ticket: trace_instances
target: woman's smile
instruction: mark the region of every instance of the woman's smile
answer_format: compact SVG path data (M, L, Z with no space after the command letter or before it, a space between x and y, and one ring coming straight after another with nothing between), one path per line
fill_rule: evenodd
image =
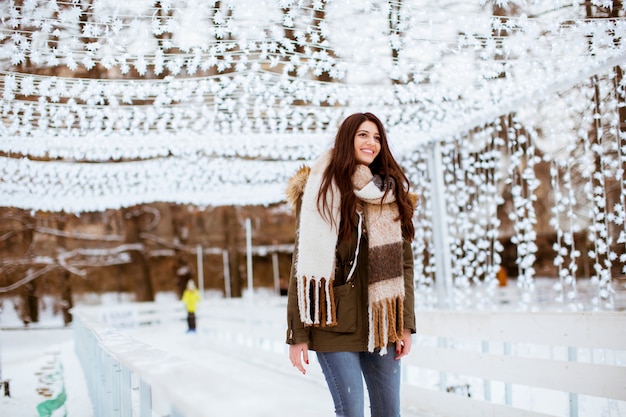
M370 165L378 155L380 152L381 147L380 140L380 135L376 124L368 120L362 123L357 130L354 140L355 158L359 164Z

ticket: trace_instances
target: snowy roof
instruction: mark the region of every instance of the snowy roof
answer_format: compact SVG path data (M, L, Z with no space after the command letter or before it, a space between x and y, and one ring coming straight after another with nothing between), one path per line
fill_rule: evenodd
M269 204L282 201L284 184L298 166L311 160L330 144L338 123L354 111L372 111L385 121L393 150L406 156L433 140L449 140L459 134L482 126L522 106L572 88L593 76L626 63L626 24L622 10L612 18L586 18L584 8L563 0L539 1L497 1L431 2L424 0L384 1L292 1L286 0L205 2L188 0L168 2L103 0L87 7L78 1L39 2L32 0L16 7L12 1L0 4L0 70L2 121L0 128L0 205L47 211L95 211L155 201L167 201L200 205ZM594 0L594 7L608 7L613 2ZM97 68L109 78L89 78Z

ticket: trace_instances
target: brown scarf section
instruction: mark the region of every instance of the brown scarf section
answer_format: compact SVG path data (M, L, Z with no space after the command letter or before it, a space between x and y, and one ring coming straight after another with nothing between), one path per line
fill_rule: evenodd
M403 243L402 232L398 209L393 192L384 193L386 187L393 187L392 183L384 184L380 177L374 177L367 166L360 165L354 175L353 180L356 196L364 202L364 215L368 238L368 312L369 320L368 351L381 348L381 354L385 353L387 344L402 340L403 326L404 279L403 258Z
M404 279L403 274L403 240L397 205L392 191L384 195L385 188L394 184L384 184L379 176L374 177L367 166L359 165L353 177L354 193L363 203L363 215L368 236L368 316L369 321L368 350L381 349L381 354L386 353L386 345L401 340L403 328ZM322 175L328 163L330 153L326 153L313 165L303 194L300 216L296 270L301 321L308 326L336 326L336 314L333 299L333 286L338 226L340 221L338 191L334 186L328 201L333 201L334 226L329 225L318 212L316 203Z

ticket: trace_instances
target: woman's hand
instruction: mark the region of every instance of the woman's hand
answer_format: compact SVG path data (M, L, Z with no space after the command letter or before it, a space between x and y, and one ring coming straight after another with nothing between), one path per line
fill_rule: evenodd
M395 360L400 360L403 356L407 356L411 349L412 340L411 333L410 329L404 329L403 334L402 340L396 343L396 353Z
M306 370L303 365L302 360L308 365L309 364L308 353L308 343L299 343L301 344L289 345L289 357L292 364L295 367L303 374L306 374Z

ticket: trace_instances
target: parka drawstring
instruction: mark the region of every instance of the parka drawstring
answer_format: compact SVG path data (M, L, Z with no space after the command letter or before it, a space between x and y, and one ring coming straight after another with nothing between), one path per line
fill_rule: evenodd
M362 236L362 228L363 218L362 213L360 210L356 212L358 216L357 233L357 243L354 256L354 261L352 262L352 266L346 279L345 283L349 283L351 280L355 271L360 248L360 244Z

